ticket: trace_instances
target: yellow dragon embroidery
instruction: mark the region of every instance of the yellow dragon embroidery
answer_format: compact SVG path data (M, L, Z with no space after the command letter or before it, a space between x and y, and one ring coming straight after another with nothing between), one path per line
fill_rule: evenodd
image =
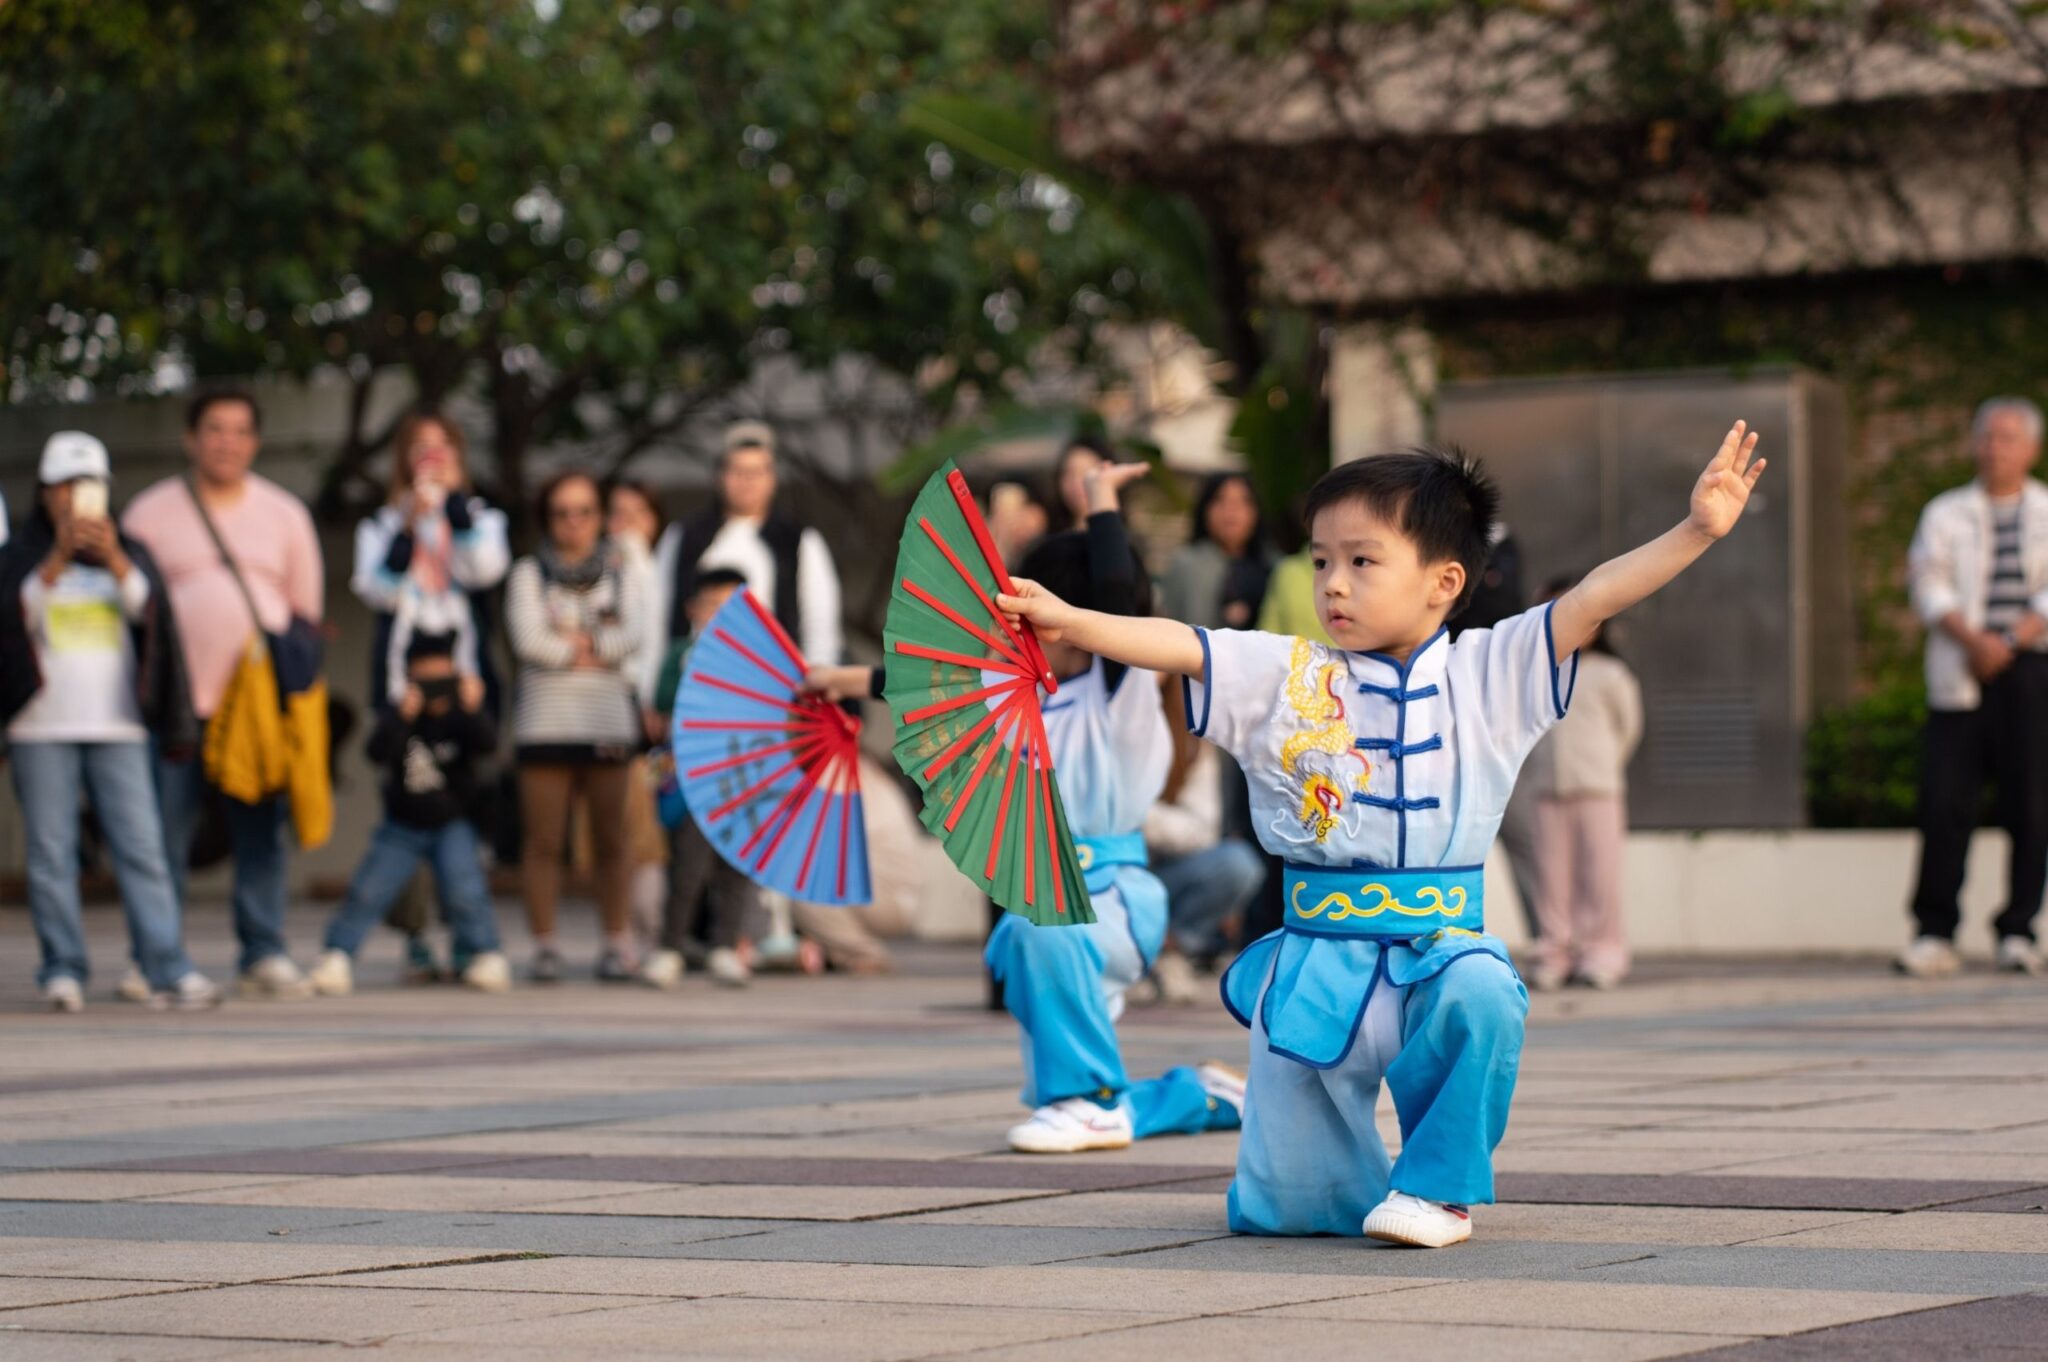
M1302 637L1294 641L1285 693L1287 702L1304 726L1285 741L1281 751L1283 773L1296 777L1303 756L1319 752L1335 760L1347 756L1355 756L1362 767L1355 786L1361 792L1367 788L1371 766L1354 749L1354 735L1337 689L1340 679L1348 674L1342 663L1334 659L1316 667L1313 643ZM1324 841L1335 825L1346 795L1332 775L1311 771L1304 777L1298 816L1304 828L1311 828L1318 842Z

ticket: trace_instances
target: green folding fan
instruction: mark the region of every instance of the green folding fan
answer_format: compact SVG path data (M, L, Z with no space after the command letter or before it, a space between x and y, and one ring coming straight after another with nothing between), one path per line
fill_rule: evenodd
M940 838L953 862L1003 908L1041 925L1090 923L1094 917L1052 767L1040 707L1041 695L1058 689L1029 623L1011 623L995 606L994 597L1011 583L962 473L949 461L926 483L911 510L902 540L884 634L886 673L883 693L897 721L895 758L924 792L922 822Z

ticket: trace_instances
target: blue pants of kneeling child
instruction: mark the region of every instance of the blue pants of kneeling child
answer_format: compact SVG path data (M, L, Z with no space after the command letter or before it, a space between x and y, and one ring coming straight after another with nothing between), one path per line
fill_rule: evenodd
M451 931L456 961L465 962L481 954L497 951L500 945L489 889L480 863L478 838L471 822L458 818L438 827L416 827L386 820L374 830L369 848L352 878L344 901L328 926L324 947L353 955L403 892L422 862L432 865L440 907Z

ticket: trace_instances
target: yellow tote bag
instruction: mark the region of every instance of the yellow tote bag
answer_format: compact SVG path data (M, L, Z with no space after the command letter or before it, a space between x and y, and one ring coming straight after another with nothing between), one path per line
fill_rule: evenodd
M289 755L288 792L292 819L300 848L310 850L325 844L332 834L334 807L330 772L330 741L327 688L324 679L316 679L308 689L286 697L283 723Z
M254 633L207 728L203 753L204 768L208 781L229 797L244 803L256 803L286 788L292 758L285 739L285 727L275 668L261 632Z

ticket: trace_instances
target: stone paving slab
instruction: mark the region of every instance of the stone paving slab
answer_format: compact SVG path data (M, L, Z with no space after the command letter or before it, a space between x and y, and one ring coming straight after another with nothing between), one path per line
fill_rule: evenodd
M1483 1358L2026 1356L2044 1332L2034 1304L2048 1289L2048 986L1979 973L1928 985L1857 967L1654 964L1624 990L1535 999L1520 1099L1498 1162L1503 1204L1477 1209L1473 1244L1431 1254L1341 1239L1265 1240L1229 1236L1222 1219L1233 1137L1170 1138L1073 1160L1012 1156L1000 1139L1019 1111L1013 1025L985 1011L972 950L912 947L891 980L762 978L749 991L604 989L585 982L485 999L451 989L386 989L374 964L354 999L161 1017L100 1002L75 1018L34 1013L19 921L0 914L0 1011L15 1043L0 1048L0 1358L330 1358L364 1349L400 1362L579 1357L898 1359L1124 1356L1186 1362L1414 1353ZM1242 1049L1242 1034L1213 1008L1134 1010L1122 1025L1133 1072ZM101 958L121 955L118 914L88 920ZM201 958L228 950L219 918L195 917ZM1393 1144L1396 1116L1384 1095L1376 1118Z

